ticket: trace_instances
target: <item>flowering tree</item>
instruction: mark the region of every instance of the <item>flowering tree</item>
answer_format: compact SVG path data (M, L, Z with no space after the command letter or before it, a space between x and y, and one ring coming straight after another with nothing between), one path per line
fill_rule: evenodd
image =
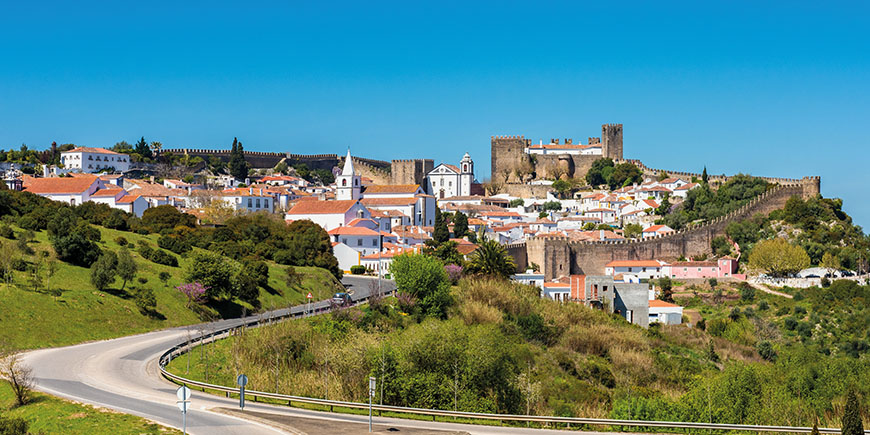
M445 266L445 270L451 283L455 285L461 277L463 269L462 267L454 264L450 264Z
M188 298L187 307L190 307L191 302L200 303L204 302L206 298L205 296L208 286L205 286L198 282L191 283L183 284L175 288L183 293Z

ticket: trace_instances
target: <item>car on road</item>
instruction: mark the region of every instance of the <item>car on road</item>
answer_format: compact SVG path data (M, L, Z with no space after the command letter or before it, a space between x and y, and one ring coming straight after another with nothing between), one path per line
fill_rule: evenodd
M352 298L350 294L345 292L339 292L335 293L332 299L332 304L339 306L349 306L353 304Z

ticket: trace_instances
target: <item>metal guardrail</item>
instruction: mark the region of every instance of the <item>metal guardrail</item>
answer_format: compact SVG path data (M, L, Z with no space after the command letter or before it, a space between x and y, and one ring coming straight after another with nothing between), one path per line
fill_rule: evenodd
M628 420L504 414L482 413L429 409L372 404L371 408L376 411L429 416L435 421L436 417L448 417L477 420L527 422L558 424L647 428L690 429L712 430L725 432L732 431L776 433L810 433L813 429L808 427L732 424L663 421ZM229 387L190 380L169 372L164 368L171 360L192 349L197 343L216 340L225 336L242 327L255 327L264 324L259 317L235 326L218 330L193 340L180 343L160 355L158 362L162 376L173 382L205 391L209 390L223 392L228 397L239 392L238 388ZM355 409L369 409L369 403L338 401L265 392L245 389L245 395L254 399L260 398L286 402L289 407L293 402L314 405ZM287 313L268 318L270 321L304 316L306 311L290 309ZM330 304L324 304L320 301L309 314L316 315L330 312L332 308ZM840 434L842 430L835 428L817 428L820 434ZM355 304L366 302L369 297L356 300ZM865 430L864 434L870 434L870 430ZM392 292L384 292L385 297Z

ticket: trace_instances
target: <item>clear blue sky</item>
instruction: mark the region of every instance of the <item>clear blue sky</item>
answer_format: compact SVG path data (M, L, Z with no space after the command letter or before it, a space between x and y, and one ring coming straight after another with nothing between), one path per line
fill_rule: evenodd
M624 123L626 157L640 159L650 166L699 171L706 165L710 173L745 173L790 177L821 174L824 195L845 198L847 211L864 227L870 227L867 165L870 154L870 2L596 2L584 5L579 2L377 2L288 4L249 2L232 5L215 2L4 2L0 30L0 147L46 147L53 141L107 147L120 140L133 141L142 135L171 147L228 148L235 135L251 150L341 154L349 145L355 155L383 159L421 157L456 163L467 150L475 160L478 178L489 177L489 136L496 134L522 134L533 139L599 136L601 123Z

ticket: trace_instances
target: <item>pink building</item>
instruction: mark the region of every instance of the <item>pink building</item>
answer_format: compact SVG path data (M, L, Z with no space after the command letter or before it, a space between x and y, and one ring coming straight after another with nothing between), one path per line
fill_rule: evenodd
M698 261L676 262L663 266L663 274L672 278L687 278L685 279L698 278L702 279L709 278L735 277L738 265L736 260L732 258L727 257L714 261Z

